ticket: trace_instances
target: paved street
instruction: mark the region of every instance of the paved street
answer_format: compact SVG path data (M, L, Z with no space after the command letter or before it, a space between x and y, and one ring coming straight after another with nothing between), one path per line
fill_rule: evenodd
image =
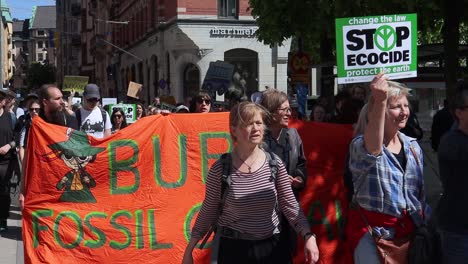
M18 203L17 193L12 193L12 205L10 213L10 219L8 219L8 231L4 233L1 233L0 242L0 255L2 256L0 259L0 264L20 264L24 263L23 245L22 241L21 216L21 212Z

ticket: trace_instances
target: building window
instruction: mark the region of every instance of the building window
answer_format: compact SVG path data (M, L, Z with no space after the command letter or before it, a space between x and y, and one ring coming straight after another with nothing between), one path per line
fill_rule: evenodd
M228 18L238 18L238 0L218 0L218 15L219 17Z
M39 48L44 48L44 42L42 41L38 41L38 45L37 43L38 47Z
M38 61L43 61L44 59L44 55L45 54L41 53L36 54L38 55Z
M45 35L45 31L43 30L38 30L37 32L38 36L44 36Z

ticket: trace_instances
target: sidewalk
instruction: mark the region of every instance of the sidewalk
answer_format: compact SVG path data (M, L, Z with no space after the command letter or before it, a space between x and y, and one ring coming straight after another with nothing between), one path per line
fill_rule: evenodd
M23 249L21 221L22 221L21 212L20 208L18 204L18 199L17 194L12 196L12 205L10 211L10 217L7 222L8 226L8 231L0 234L0 255L2 256L0 259L0 264L24 264L24 253Z

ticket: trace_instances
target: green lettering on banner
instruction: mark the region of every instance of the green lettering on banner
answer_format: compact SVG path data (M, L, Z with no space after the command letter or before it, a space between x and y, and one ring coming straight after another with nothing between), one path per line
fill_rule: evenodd
M333 240L334 238L332 229L331 225L326 216L324 207L323 206L321 201L316 201L312 203L312 204L309 211L308 217L307 217L309 222L311 226L320 225L325 225L325 230L326 228L328 238L329 240ZM315 212L318 208L321 218L319 219L313 219Z
M143 212L142 210L139 210L135 211L135 216L136 220L135 227L136 228L135 233L136 242L135 245L137 249L141 249L144 248L143 231L143 225L142 221L143 216Z
M110 194L129 194L133 193L137 191L140 185L140 174L138 170L134 165L137 161L139 152L138 145L135 140L119 140L111 142L108 147L109 156L109 160L110 186ZM133 173L135 177L135 184L128 186L118 186L118 179L117 174L121 171L128 171ZM133 154L131 158L124 160L117 160L117 149L122 147L129 147L133 150Z
M150 240L150 248L151 250L158 249L168 249L173 248L173 243L158 243L157 241L157 237L155 227L154 209L149 209L148 212L148 228Z
M343 240L345 239L345 231L344 233L345 228L345 224L346 222L342 214L341 204L340 200L335 200L336 219L338 228L338 233L339 237Z
M85 216L84 221L84 222L86 226L91 232L97 236L97 240L93 240L89 239L84 241L84 246L94 249L102 247L105 243L107 239L105 233L100 229L96 227L91 224L91 219L94 218L106 219L107 218L107 214L102 212L90 212Z
M47 231L49 227L42 225L40 225L39 220L40 218L45 217L51 217L53 214L53 210L37 210L32 212L32 220L33 240L33 248L37 248L39 244L39 240L38 235L40 231Z
M179 172L180 170L179 178L176 182L170 183L172 182L167 182L162 178L161 165L162 167L161 156L161 147L160 140L159 136L152 137L154 153L153 151L154 161L154 176L157 184L165 188L176 188L180 187L184 185L187 179L187 166L188 168L187 161L187 136L182 134L178 136L179 154L179 161L180 167Z
M130 230L126 227L116 222L116 219L120 217L125 217L130 220L131 218L132 220L132 215L129 211L125 210L120 210L111 215L110 224L116 229L122 232L125 237L126 237L126 241L122 243L118 242L119 241L111 240L109 246L114 249L121 250L127 248L131 243L132 238Z
M202 182L205 183L206 177L208 173L209 169L209 163L208 163L210 159L219 159L223 153L232 151L232 141L229 133L225 132L209 132L205 133L200 133L199 138L200 136L200 148L202 167ZM208 153L208 139L212 139L213 138L217 138L226 139L228 143L228 148L225 152L219 153Z
M66 249L72 249L78 246L83 239L83 227L82 222L80 217L76 212L70 211L63 211L58 214L54 222L54 227L53 229L54 233L54 237L57 243L62 247ZM70 219L76 224L77 230L78 231L76 237L74 241L68 244L64 243L60 237L59 228L62 218L67 217ZM69 226L66 230L70 230Z
M191 231L190 226L196 213L197 213L200 211L202 204L203 203L198 203L191 208L186 216L183 229L185 238L187 242L189 242L191 235ZM211 242L208 242L204 245L203 249L210 248L212 243ZM199 247L201 243L201 240L197 245L197 247Z

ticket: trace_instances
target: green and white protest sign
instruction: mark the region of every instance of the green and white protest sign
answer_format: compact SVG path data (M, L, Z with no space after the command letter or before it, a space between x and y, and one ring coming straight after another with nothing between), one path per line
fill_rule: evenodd
M381 72L385 72L390 79L397 79L415 77L417 76L417 14L396 14L394 15L387 15L363 17L340 18L336 20L336 43L338 75L338 83L341 84L371 81L375 75Z
M119 108L122 109L125 114L126 122L129 123L134 123L136 120L136 105L134 104L109 104L109 116L111 116L111 115L114 110L115 109Z

